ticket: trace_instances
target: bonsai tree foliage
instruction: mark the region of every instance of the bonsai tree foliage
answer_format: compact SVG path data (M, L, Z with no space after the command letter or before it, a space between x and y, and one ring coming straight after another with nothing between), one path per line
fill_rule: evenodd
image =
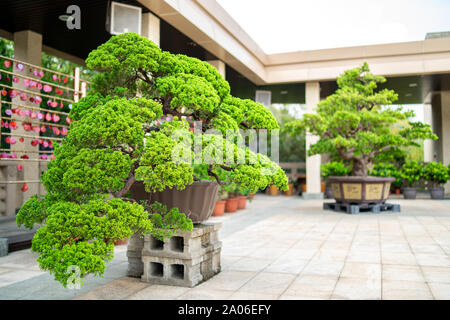
M391 104L397 100L397 94L392 90L385 89L377 91L377 85L386 81L385 77L373 75L370 71L368 65L365 63L360 67L345 71L337 80L338 88L335 93L319 103L314 114L305 114L303 120L297 120L289 124L292 133L299 133L306 129L312 134L319 137L318 142L310 146L309 155L328 153L333 154L337 152L342 160L352 163L352 176L367 176L368 170L376 156L382 153L393 152L401 147L417 145L416 139L437 139L431 130L429 125L418 122L406 121L406 125L396 133L391 130L392 125L401 120L407 120L414 115L413 111L404 111L400 108L383 107Z
M197 59L162 51L151 41L134 33L126 33L114 37L90 53L86 61L87 66L97 72L88 95L73 106L70 112L71 124L69 133L59 146L55 146L55 159L50 162L47 170L42 176L42 181L48 193L44 196L34 196L22 206L17 216L17 224L30 228L36 223L41 225L32 241L32 250L39 253L38 261L41 269L50 271L65 287L68 283L74 266L79 269L78 275L82 278L89 274L103 275L106 263L113 257L114 241L128 237L135 233L152 235L162 240L173 235L178 230L193 230L192 221L176 209L169 210L159 203L137 202L129 197L130 189L138 181L143 181L147 192L159 191L169 188L183 189L193 183L195 177L193 160L212 149L213 160L203 165L207 175L216 179L221 170L229 173L230 180L253 191L274 184L287 189L287 179L281 168L264 155L255 153L234 141L228 140L217 134L228 129L277 129L278 125L268 109L250 100L243 100L230 96L230 86L212 66ZM193 121L202 122L201 134L193 136ZM220 150L234 161L223 162L219 160ZM199 152L192 152L196 146L202 147ZM186 161L177 161L178 154ZM216 134L210 133L208 129L216 129Z
M437 188L444 184L449 180L450 176L450 170L444 164L437 162L430 162L425 165L424 170L424 178L427 180L429 188Z

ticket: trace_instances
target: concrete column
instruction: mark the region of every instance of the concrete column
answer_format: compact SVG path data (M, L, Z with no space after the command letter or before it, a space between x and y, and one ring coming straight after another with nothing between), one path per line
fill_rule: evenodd
M442 123L440 139L441 139L442 153L442 163L446 165L446 166L450 165L450 75L446 75L441 77L441 123ZM450 193L450 182L445 185L446 193Z
M426 162L430 162L434 160L433 144L433 140L425 140L424 143L424 161ZM430 125L433 130L432 112L432 108L431 104L424 104L424 123Z
M142 36L143 36L151 40L158 46L160 46L160 20L158 17L151 13L145 13L143 14L142 15L142 24L141 28L142 32Z
M224 79L226 79L226 67L225 63L220 60L209 60L208 63L217 69L220 74L221 74Z
M42 35L29 30L14 33L14 58L34 65L41 66L42 42ZM29 159L38 159L40 155L36 152L39 150L39 146L32 146L31 141L35 139L39 139L39 133L32 131L25 131L22 125L22 122L18 122L18 129L12 133L29 136L33 136L33 138L25 138L23 143L19 143L19 137L16 137L17 143L11 146L11 152L16 152L18 158L25 154L29 155ZM39 161L23 161L23 169L17 176L17 180L31 180L35 181L40 179L39 165ZM22 184L16 184L16 192L21 195L18 199L18 208L25 201L35 194L39 194L39 183L27 183L29 189L25 192L20 191ZM19 97L12 99L13 103L26 107L27 106L38 106L32 103L28 99L22 102ZM30 91L35 91L39 95L39 90L23 86L23 79L19 77L20 81L18 83L14 83L13 86L18 89L24 89ZM24 70L21 74L31 77L35 77L29 67L24 66ZM12 117L18 120L25 120L14 113ZM32 95L27 93L28 98ZM18 150L26 151L20 153ZM15 214L9 211L8 214Z
M321 198L324 196L321 192L321 180L320 175L321 155L315 155L306 158L306 191L303 195L304 198ZM315 109L320 100L320 82L308 82L305 87L306 107L308 113L315 112ZM319 138L308 133L306 135L306 151L309 151L309 146L317 142Z

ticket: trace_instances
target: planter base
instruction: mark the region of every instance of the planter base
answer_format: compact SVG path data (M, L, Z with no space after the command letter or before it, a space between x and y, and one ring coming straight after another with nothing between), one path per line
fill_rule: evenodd
M220 260L221 248L221 243L218 239L218 234L221 224L208 224L195 225L193 232L185 232L179 233L164 243L150 236L145 236L137 246L131 238L127 254L129 262L128 276L141 277L142 281L154 284L170 285L188 287L193 287L220 272L221 268ZM137 252L135 248L139 247L140 243L142 246L139 257L135 257ZM140 263L136 260L140 259Z
M323 202L323 210L331 210L339 212L344 212L349 214L366 213L377 213L390 211L391 212L400 212L400 205L396 204L390 204L386 203L380 204L362 204L362 205L343 203L337 203Z

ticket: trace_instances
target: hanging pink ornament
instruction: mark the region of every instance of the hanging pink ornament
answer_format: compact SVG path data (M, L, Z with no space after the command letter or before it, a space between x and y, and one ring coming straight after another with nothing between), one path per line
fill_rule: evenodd
M24 79L23 82L24 86L28 87L30 84L30 80L28 79Z
M8 158L8 154L5 152L4 152L0 154L0 158Z
M18 158L17 157L17 154L15 153L11 153L9 156L9 158L14 159Z
M44 78L44 72L43 71L39 71L38 76L42 78L43 76Z
M51 107L56 108L58 104L57 101L52 101L51 103Z
M50 156L51 161L52 160L56 159L55 158L55 157L52 153Z
M12 113L11 109L6 109L5 112L5 114L11 116L12 114Z
M40 131L40 126L34 126L36 127L32 127L32 130L37 133L41 132Z
M51 104L51 100L47 100L47 105L50 106Z
M71 119L68 117L67 116L65 120L67 124L70 124L71 123Z
M9 93L10 98L13 98L17 96L17 92L14 90L10 90Z
M12 78L12 80L14 83L18 83L19 82L19 78L15 76Z
M51 121L52 119L52 117L50 113L47 113L45 117L46 121Z
M34 76L38 76L38 70L34 69L36 70L33 70L33 72Z
M23 169L23 166L20 164L17 165L17 170L20 171L24 170Z
M19 110L16 112L20 117L24 117L25 116L25 112L23 110Z
M21 101L25 101L28 100L28 96L24 93L20 93L20 99Z
M30 99L30 102L35 102L35 98L34 97L30 97L29 101Z
M39 112L37 114L37 118L39 119L43 119L43 114Z
M55 135L59 135L60 133L60 129L58 128L54 128L55 130L54 131Z
M21 158L24 159L29 159L29 156L27 155L22 155Z
M3 96L6 96L7 94L7 92L4 88L1 92L2 97Z
M40 83L37 83L37 87L40 91L43 87L44 86Z
M48 158L49 157L45 154L44 154L39 157L43 160L47 160Z
M11 65L11 61L7 60L4 61L4 66L5 68L9 68Z
M61 130L61 134L65 136L66 134L67 136L67 128L65 127L64 126Z
M59 107L62 108L64 107L63 101L62 103L61 101Z
M36 104L40 104L42 102L42 98L40 96L36 96L35 99L34 98Z
M29 87L33 89L36 88L37 84L36 82L31 80L29 83Z
M57 114L53 114L53 122L59 122L60 118Z
M24 112L26 116L31 116L31 111L29 110L25 110Z
M34 119L37 118L37 114L34 112L32 112L30 116L30 117Z
M25 131L31 131L32 129L32 127L30 123L23 122L25 123L22 124Z
M43 88L44 92L48 92L47 93L52 91L52 87L46 84L46 85L43 86Z
M16 65L16 68L20 71L22 72L24 69L24 68L23 64L20 63Z
M22 144L24 142L24 138L22 137L20 137L19 140Z
M37 140L32 140L31 143L32 146L37 146L39 143L39 141Z
M43 124L43 126L41 126L41 131L42 133L46 132L46 128Z
M27 183L24 183L21 189L22 192L26 192L28 190L28 186Z
M56 82L58 78L57 75L53 74L55 75L52 75L52 80Z
M45 148L47 148L49 145L47 141L43 141L42 147L43 146Z

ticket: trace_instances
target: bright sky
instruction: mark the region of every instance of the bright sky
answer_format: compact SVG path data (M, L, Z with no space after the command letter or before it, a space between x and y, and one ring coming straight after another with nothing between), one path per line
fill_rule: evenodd
M216 0L259 45L268 54L274 53L316 49L332 48L374 44L423 40L427 32L450 31L450 0L444 0Z

